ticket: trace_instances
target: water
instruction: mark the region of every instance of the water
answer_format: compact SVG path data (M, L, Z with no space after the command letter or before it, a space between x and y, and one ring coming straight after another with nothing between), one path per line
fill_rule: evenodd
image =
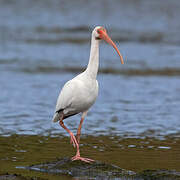
M180 98L179 94L180 90L180 50L180 40L179 33L180 23L177 17L180 17L180 2L168 0L165 2L161 0L156 1L138 0L119 1L115 0L111 1L88 1L84 2L80 0L70 2L53 0L26 1L22 0L16 1L2 1L0 3L0 94L0 136L9 136L13 134L47 136L51 137L67 135L63 129L57 124L51 123L57 97L64 83L85 69L88 62L90 45L90 38L92 29L97 25L102 25L106 27L108 32L111 37L117 44L125 60L125 65L121 65L118 57L110 46L102 42L100 49L100 70L98 78L100 88L99 95L95 104L90 110L82 128L82 133L86 135L103 135L110 136L114 135L123 138L131 137L142 138L148 137L165 139L168 137L176 138L180 136ZM79 123L80 116L74 116L64 121L70 129L75 132Z

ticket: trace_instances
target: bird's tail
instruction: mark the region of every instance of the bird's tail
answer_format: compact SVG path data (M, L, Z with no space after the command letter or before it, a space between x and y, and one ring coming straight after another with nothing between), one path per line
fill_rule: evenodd
M52 120L54 123L60 120L60 116L58 112L55 112L55 113Z
M58 120L63 119L64 115L63 113L63 109L61 109L57 111L56 110L52 120L54 122L60 121Z

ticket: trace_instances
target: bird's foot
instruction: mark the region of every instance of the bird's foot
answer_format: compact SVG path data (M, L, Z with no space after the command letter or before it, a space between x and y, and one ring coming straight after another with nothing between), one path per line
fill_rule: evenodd
M74 148L79 146L78 145L76 138L73 133L71 135L70 133L71 140L70 138L70 143L74 145L73 146Z
M93 162L94 160L88 158L84 158L79 155L77 155L71 158L72 161L79 160L89 163Z

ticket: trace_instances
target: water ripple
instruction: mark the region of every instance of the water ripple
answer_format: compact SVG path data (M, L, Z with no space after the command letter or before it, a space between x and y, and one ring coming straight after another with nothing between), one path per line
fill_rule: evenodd
M106 74L118 75L137 76L180 76L180 68L173 68L155 69L141 69L143 70L137 69L129 69L121 70L123 69L105 68L101 68L99 71L99 73ZM64 73L68 73L68 72L77 74L84 71L84 68L78 67L62 67L64 68L58 67L51 67L39 66L37 67L32 67L22 68L18 70L18 71L26 73Z

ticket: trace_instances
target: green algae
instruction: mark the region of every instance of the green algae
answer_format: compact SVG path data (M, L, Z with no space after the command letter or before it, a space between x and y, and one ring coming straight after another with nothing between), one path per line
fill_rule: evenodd
M165 170L145 170L142 172L138 173L138 175L136 177L142 178L148 180L173 180L171 179L175 180L179 180L180 178L180 172L177 172L173 170L169 170L163 169Z
M180 165L179 167L180 157L180 139L177 137L167 137L163 139L147 138L122 138L114 136L100 136L96 137L90 136L82 136L81 143L82 143L80 147L82 156L91 158L101 162L102 163L104 162L109 165L114 165L118 167L139 173L144 171L148 169L153 170L163 169L180 171ZM46 173L19 168L16 167L27 167L31 165L43 164L47 162L52 162L65 157L71 157L75 155L75 150L69 142L69 138L64 136L60 135L56 137L45 136L25 135L13 135L8 137L0 136L0 174L8 173L11 174L20 174L24 177L35 177L39 178L55 180L60 178L67 180L73 179L71 175L65 175L61 174L59 175ZM106 171L112 171L111 167ZM107 170L102 168L101 170ZM77 161L76 163L81 163Z
M48 180L46 179L45 179L37 177L25 177L19 174L12 174L6 173L4 174L0 174L0 180Z

